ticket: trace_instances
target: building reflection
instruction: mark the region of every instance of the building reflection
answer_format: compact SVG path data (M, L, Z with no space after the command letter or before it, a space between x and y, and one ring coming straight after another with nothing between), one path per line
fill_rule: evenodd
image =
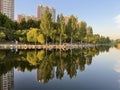
M0 75L0 90L13 90L14 88L14 69L12 69L12 70L6 73L7 74Z

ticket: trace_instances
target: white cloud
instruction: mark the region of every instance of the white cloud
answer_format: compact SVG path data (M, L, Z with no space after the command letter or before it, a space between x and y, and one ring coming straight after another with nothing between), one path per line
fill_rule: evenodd
M116 23L118 28L120 28L120 14L118 15L114 18L115 22Z

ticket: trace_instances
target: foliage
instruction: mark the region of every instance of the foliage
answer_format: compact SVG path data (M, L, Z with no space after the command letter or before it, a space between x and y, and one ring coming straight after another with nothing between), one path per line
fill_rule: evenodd
M77 18L73 15L71 15L68 21L67 26L67 33L71 39L71 43L72 45L72 40L75 35L77 23Z
M16 32L15 30L14 37L15 39L21 42L26 42L27 40L26 35L28 31L26 30L17 30Z
M45 40L43 34L39 34L37 38L38 42L42 44L46 43L45 42Z
M49 41L49 43L54 43L58 44L59 43L60 45L64 43L70 43L70 41L75 43L80 43L81 41L81 45L83 43L103 44L110 43L111 41L109 38L109 37L100 36L99 34L93 34L93 28L91 26L87 26L87 23L84 21L82 21L78 22L78 20L76 16L72 15L68 18L68 22L65 21L65 17L61 14L57 16L57 22L52 22L52 20L50 12L47 10L46 10L43 15L41 20L31 20L33 19L26 20L24 17L19 23L10 19L5 15L1 13L0 14L0 39L3 40L17 40L23 43L31 42L36 44L38 41L40 44L44 44L46 41L46 45ZM118 40L117 41L118 43Z
M4 32L0 32L0 41L4 39L5 39L6 36Z
M86 36L87 42L90 43L91 43L93 35L93 31L92 27L88 26L90 27L87 27Z
M50 12L47 10L43 13L43 15L41 21L40 28L42 32L46 38L46 45L47 43L47 39L50 35L52 28L52 21Z
M81 44L86 35L86 26L87 26L86 22L82 21L77 24L77 28L76 37L78 41L81 41Z
M37 41L38 33L38 29L34 28L31 28L27 34L27 41L30 42L35 42L35 44L38 40Z
M62 38L66 39L66 33L65 35L66 26L64 20L64 18L62 14L61 14L59 15L58 16L58 20L57 20L59 25L58 30L58 31L60 35L59 34L60 37L60 41L59 39L60 42L60 46L63 40L62 39Z

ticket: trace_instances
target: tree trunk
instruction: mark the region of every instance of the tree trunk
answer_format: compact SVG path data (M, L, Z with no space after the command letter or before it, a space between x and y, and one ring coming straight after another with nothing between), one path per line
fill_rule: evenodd
M60 46L61 44L61 33L60 35Z
M71 38L71 47L72 45L72 36Z
M47 35L46 37L46 46L47 44Z

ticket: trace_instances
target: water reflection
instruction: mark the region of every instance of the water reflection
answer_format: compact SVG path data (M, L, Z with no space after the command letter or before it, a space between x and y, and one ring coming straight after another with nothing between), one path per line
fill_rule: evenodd
M7 74L0 75L0 90L13 90L14 88L14 69L11 70L6 73Z
M115 65L115 66L114 70L119 73L120 73L120 60L116 62L118 63Z
M99 55L100 52L107 52L109 51L109 47L107 45L106 47L104 46L105 47L83 48L70 51L72 50L68 50L66 51L58 50L53 50L49 51L43 50L28 50L24 51L18 50L17 52L8 50L4 50L0 51L0 75L8 73L11 69L15 68L20 71L25 72L25 70L32 71L34 69L36 69L36 77L38 82L42 83L46 83L48 82L56 77L56 78L61 80L64 76L65 73L67 73L68 77L71 78L75 77L77 75L77 71L84 71L85 69L85 65L91 65L92 63L92 59L95 55Z

